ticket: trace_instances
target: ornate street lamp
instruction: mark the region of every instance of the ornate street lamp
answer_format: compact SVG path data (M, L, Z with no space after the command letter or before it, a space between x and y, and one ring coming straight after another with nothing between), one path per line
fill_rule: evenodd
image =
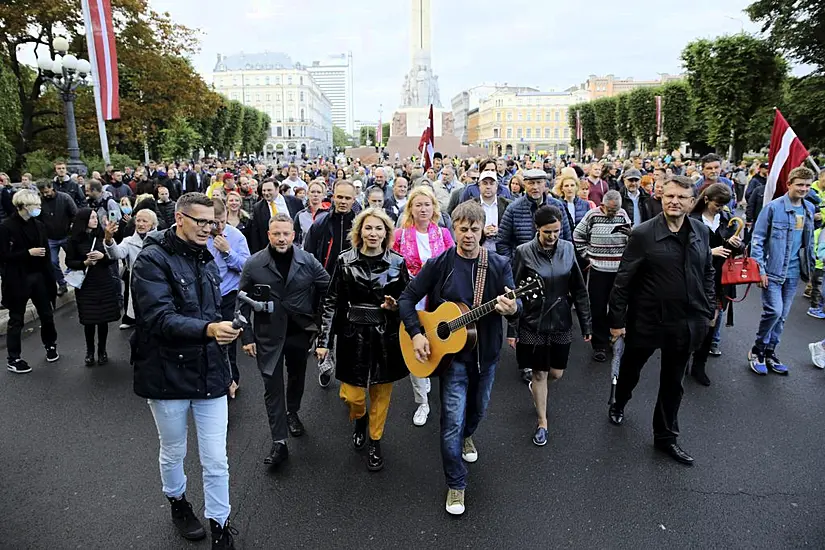
M59 91L64 102L65 119L68 147L68 157L67 168L69 173L76 173L83 176L87 176L87 168L80 158L80 151L78 142L74 106L77 87L91 84L87 80L91 70L90 62L84 59L79 59L73 55L68 53L69 43L65 37L58 36L53 39L52 46L56 53L54 60L48 56L38 58L37 64L40 75L44 82L51 84Z

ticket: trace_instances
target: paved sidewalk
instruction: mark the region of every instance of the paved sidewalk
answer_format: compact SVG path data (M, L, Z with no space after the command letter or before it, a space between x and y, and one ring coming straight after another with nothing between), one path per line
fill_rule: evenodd
M74 288L69 287L67 293L60 297L57 297L56 304L56 310L68 304L74 303L75 299ZM9 313L7 309L0 310L0 335L5 335L7 331L9 319ZM39 317L33 304L29 300L24 319L24 323L27 324L35 320Z

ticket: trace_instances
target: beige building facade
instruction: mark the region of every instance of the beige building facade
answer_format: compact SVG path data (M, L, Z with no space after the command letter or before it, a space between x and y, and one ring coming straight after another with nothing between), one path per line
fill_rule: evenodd
M658 80L635 80L632 78L620 79L611 74L603 76L590 75L587 81L580 87L588 92L587 99L593 100L605 97L613 97L617 95L631 91L638 88L649 87L657 87L669 82L683 79L684 75L670 75L663 72Z

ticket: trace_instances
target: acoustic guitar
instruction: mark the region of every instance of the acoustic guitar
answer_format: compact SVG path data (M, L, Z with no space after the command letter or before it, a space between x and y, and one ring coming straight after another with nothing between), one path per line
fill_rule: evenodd
M417 360L413 347L412 340L402 324L399 332L401 349L408 370L414 375L420 378L430 377L439 367L448 365L454 355L466 349L471 349L476 345L477 335L474 322L495 311L496 300L494 299L473 309L462 303L448 302L443 303L434 312L418 311L418 316L425 335L428 339L430 347L430 357L424 362ZM511 299L523 298L528 299L537 299L543 292L543 282L541 278L528 277L519 287L503 295Z

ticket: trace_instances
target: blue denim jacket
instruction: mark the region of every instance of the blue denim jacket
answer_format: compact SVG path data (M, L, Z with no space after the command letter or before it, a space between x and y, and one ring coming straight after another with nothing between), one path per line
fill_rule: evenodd
M758 262L761 275L767 274L769 280L782 284L786 280L792 244L792 234L796 221L796 214L787 194L770 202L760 213L754 227L751 245L751 256ZM805 212L802 245L800 249L800 271L802 280L807 282L814 268L813 236L814 228L814 207L807 201L802 201Z

